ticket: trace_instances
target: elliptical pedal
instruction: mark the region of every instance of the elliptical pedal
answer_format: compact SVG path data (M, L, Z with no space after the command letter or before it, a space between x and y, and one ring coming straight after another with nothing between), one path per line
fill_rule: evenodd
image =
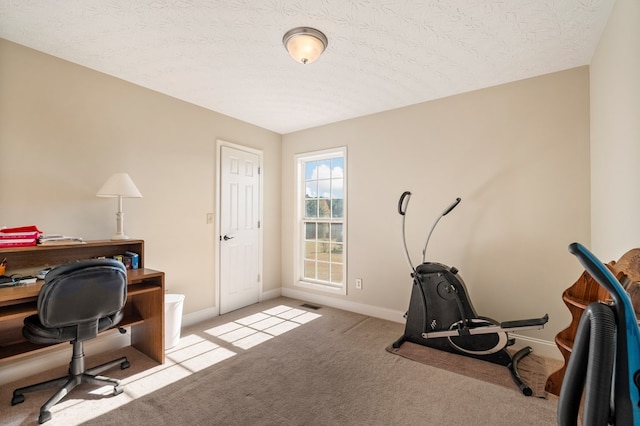
M506 329L543 326L547 323L549 318L547 313L542 317L538 318L521 320L507 321L500 323L500 327Z

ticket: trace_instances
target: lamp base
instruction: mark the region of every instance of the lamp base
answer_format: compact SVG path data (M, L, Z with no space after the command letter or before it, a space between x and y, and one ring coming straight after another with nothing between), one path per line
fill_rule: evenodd
M115 240L126 240L130 239L130 237L124 234L116 234L110 239Z

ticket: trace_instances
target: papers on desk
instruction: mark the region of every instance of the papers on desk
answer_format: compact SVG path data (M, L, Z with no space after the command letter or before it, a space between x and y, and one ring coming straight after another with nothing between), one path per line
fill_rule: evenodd
M18 285L23 285L32 284L36 283L37 279L35 276L24 276L22 277L14 277L14 282Z
M79 237L75 237L67 236L59 234L44 234L39 237L38 244L41 245L53 245L76 244L83 244L85 243L83 239Z
M24 285L36 283L37 279L35 276L12 276L0 275L0 287L10 287L18 285Z
M0 275L0 287L9 287L14 285L15 284L13 279L11 277L3 275Z
M0 248L13 247L33 246L38 245L54 245L77 244L85 244L82 238L78 237L68 236L60 234L43 234L35 225L12 228L4 228L0 229Z

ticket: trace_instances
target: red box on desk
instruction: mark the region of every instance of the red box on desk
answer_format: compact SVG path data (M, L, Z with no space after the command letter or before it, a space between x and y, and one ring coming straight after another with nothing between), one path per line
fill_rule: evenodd
M29 240L23 240L19 239L11 240L6 239L6 240L2 239L1 241L0 239L0 248L13 247L22 247L33 246L37 245L37 239Z
M24 229L22 228L6 228L4 229L0 229L0 247L9 247L32 246L36 245L39 234L39 230L19 231L12 231L15 229Z

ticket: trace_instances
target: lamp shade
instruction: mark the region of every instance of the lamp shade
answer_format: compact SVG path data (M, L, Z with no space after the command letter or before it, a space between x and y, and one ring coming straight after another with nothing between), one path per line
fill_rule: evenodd
M291 30L286 33L283 38L283 44L293 59L303 64L311 63L318 59L328 45L327 37L321 32L313 28L305 27L299 27Z
M99 197L115 197L138 198L142 198L142 195L127 173L116 173L111 176L103 185L95 195Z

